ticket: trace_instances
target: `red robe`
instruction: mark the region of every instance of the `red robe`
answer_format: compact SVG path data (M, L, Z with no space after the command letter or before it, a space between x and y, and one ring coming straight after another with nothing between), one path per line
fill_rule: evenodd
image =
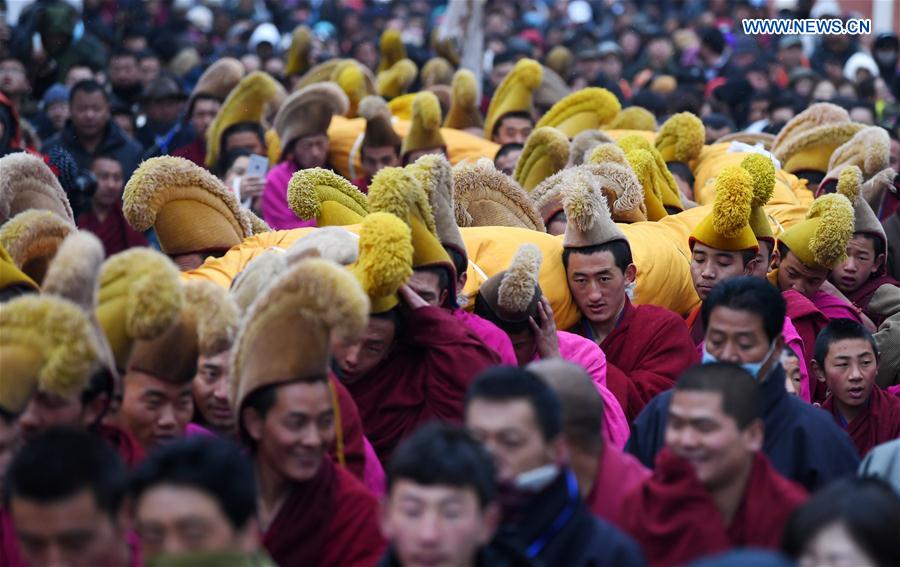
M840 413L834 402L833 394L822 404L822 408L830 412L839 426L846 430L851 437L860 457L864 457L873 447L882 443L900 438L900 398L891 395L875 384L865 408L848 424Z
M364 176L352 180L352 184L360 190L363 194L367 194L369 186L372 178Z
M487 368L499 363L499 356L451 314L441 308L428 306L408 312L402 321L403 334L386 360L358 382L346 386L359 408L365 433L383 462L387 461L398 443L425 422L435 420L462 422L465 392L475 376Z
M309 481L296 484L263 536L263 546L278 565L287 567L298 566L325 566L369 567L376 564L387 546L379 529L377 499L350 473L326 459L315 477Z
M0 506L0 567L27 567L27 563L24 558L19 548L11 516L9 512Z
M361 482L365 482L366 458L366 449L364 439L362 421L359 417L359 411L350 393L339 380L329 373L328 378L338 399L338 410L341 414L340 422L345 466ZM337 446L330 453L334 462L338 464Z
M148 241L144 235L131 227L126 220L122 211L122 204L120 200L110 211L105 219L101 221L90 208L78 216L77 225L79 229L86 230L96 235L102 241L107 258L129 248L148 245Z
M171 155L184 158L192 162L201 167L205 168L206 148L205 137L201 136L196 138L193 142L185 146L178 148L171 153Z
M793 323L803 342L807 368L812 369L814 357L814 345L819 332L827 326L829 319L817 309L815 305L807 298L795 290L788 290L781 293L786 303L787 309L786 313ZM818 380L810 380L810 397L812 402L821 403L825 398L827 388L824 383Z
M885 316L869 310L868 306L872 297L881 286L886 285L900 286L900 282L883 273L881 275L872 277L856 290L847 294L848 299L852 302L854 306L866 314L876 327L880 326L884 320Z
M633 305L627 297L622 312L614 330L599 344L607 359L607 385L619 401L630 423L650 400L661 392L670 389L683 371L698 361L697 353L689 332L681 317L667 309L652 305ZM590 326L584 318L580 326L570 330L593 340Z
M601 454L594 484L590 493L586 498L587 505L593 514L618 526L622 511L622 506L626 496L650 477L652 473L635 457L617 448L607 444Z
M641 546L650 565L657 567L682 565L699 557L727 550L736 546L779 549L783 530L792 512L808 498L803 488L778 474L762 452L756 453L743 498L730 523L727 527L712 497L697 478L692 465L666 448L658 454L654 474L638 488L627 496L622 507L621 525Z
M115 449L129 470L134 470L143 460L145 456L145 452L143 448L134 436L127 430L114 425L104 424L100 424L93 432L106 441L111 447Z

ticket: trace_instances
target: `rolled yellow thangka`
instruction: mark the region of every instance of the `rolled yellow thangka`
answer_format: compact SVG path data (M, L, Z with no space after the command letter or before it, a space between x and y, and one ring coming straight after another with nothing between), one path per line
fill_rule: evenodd
M530 191L546 178L563 169L569 161L569 140L563 132L551 127L542 127L534 130L527 139L514 171L513 177L526 191Z
M584 130L601 128L612 121L622 108L616 96L605 88L592 87L576 91L553 105L548 112L543 115L535 127L552 126L560 130L570 139Z
M330 170L319 168L313 168L298 171L294 173L288 185L287 193L288 203L292 211L301 219L308 220L315 218L319 227L358 224L368 213L368 200L353 184Z

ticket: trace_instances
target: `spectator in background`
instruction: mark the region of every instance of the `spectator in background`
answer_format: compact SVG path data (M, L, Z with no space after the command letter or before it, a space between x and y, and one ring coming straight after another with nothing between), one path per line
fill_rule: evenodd
M136 128L137 130L135 115L134 111L129 107L120 102L112 102L111 109L112 120L120 127L123 132L130 139L134 139L136 134Z
M728 116L718 113L714 113L703 117L703 121L705 128L706 136L705 140L706 144L713 144L720 138L735 131L736 129L733 121Z
M243 203L248 204L250 209L254 211L259 211L259 201L265 186L265 178L257 176L247 176L246 172L252 152L244 148L236 148L225 152L220 162L223 168L218 174L228 189L240 195L240 199Z
M803 51L803 42L801 36L783 36L778 41L778 50L776 55L776 59L780 66L783 73L784 83L794 70L805 66L806 62L806 58Z
M29 99L29 94L32 90L26 72L25 66L20 60L10 57L2 57L0 61L0 91L10 99L21 116L27 117L35 113L37 109L33 102Z
M731 48L727 44L724 36L718 28L710 27L700 31L700 61L702 65L705 77L708 81L718 77L723 77L728 76L732 69L730 64L731 52Z
M188 96L173 77L165 75L154 80L143 93L141 105L146 117L146 123L136 131L136 137L145 149L145 158L169 154L173 151L191 142L194 138L191 128L179 119Z
M87 65L78 63L70 67L70 68L64 77L63 83L66 88L70 89L79 82L85 80L98 80L96 75L93 69Z
M68 88L60 84L55 84L45 92L41 104L41 113L38 121L36 121L38 129L37 133L41 139L45 140L62 131L65 124L69 117L69 92Z
M92 159L90 170L96 181L96 187L90 201L90 207L77 218L78 228L94 233L102 241L107 257L135 246L147 246L148 242L144 235L136 231L127 223L122 211L122 195L126 181L123 172L121 163L111 155L100 154Z
M212 95L201 93L191 97L188 107L190 125L194 135L194 141L171 152L174 156L186 158L200 166L205 166L206 144L205 139L207 130L214 120L221 106L221 100Z
M102 87L94 81L82 81L71 88L69 102L71 116L61 132L44 142L44 151L56 146L61 147L69 152L83 171L89 169L94 157L101 154L113 156L121 165L125 179L129 178L140 162L142 151L140 145L126 135L116 122L110 119L110 104L109 97Z
M157 78L160 76L161 68L161 63L157 54L149 50L142 50L138 58L138 63L142 86L146 88Z
M849 108L849 113L851 121L873 126L876 122L875 108L870 104L856 99Z
M524 147L523 143L508 143L501 146L498 150L494 160L495 167L507 175L512 176L514 172L516 165Z
M799 98L804 101L809 101L812 96L812 92L819 79L819 75L810 69L804 68L798 68L791 72L789 79L788 88Z
M131 108L139 103L143 88L142 77L137 54L124 48L119 48L111 54L107 70L107 74L112 94L120 101Z

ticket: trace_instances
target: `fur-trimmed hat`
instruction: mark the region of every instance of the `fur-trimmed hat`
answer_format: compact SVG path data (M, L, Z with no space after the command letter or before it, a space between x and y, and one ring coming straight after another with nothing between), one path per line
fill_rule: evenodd
M329 170L318 168L298 170L292 176L287 189L288 204L293 212L301 219L308 220L315 218L318 226L338 226L358 224L368 212L368 202L366 196L356 187L344 178Z
M40 209L52 211L62 218L74 223L74 216L65 192L50 167L39 158L26 152L19 152L0 157L0 224L21 212L31 209Z
M455 208L452 167L450 163L445 156L435 154L423 155L412 164L405 166L420 182L428 197L432 210L435 222L435 231L440 241L445 248L451 248L467 260L467 250L455 218Z
M544 66L541 79L539 86L533 92L532 98L536 113L540 115L551 108L556 102L571 94L572 91L564 80L551 68Z
M389 100L405 94L416 80L418 73L418 69L416 65L412 60L404 58L394 64L389 68L378 73L377 78L377 91L379 95Z
M171 156L163 156L146 160L137 169L127 183L123 195L123 212L130 225L136 230L142 232L154 227L162 251L169 255L226 251L254 233L234 194L227 190L219 179L189 160Z
M547 112L541 118L535 127L552 126L562 131L567 137L572 138L584 130L601 128L613 120L622 108L616 96L606 89L595 87L580 89L559 101Z
M440 131L441 119L441 109L437 98L432 92L424 91L416 94L413 102L411 122L408 133L402 142L401 153L402 158L413 151L446 147L446 143Z
M421 83L424 89L433 85L450 85L454 74L454 68L452 64L442 57L433 57L426 62L423 66L420 73Z
M619 111L615 118L605 126L609 129L628 130L657 131L657 126L656 117L647 109L639 106L630 106Z
M533 244L527 243L519 247L507 269L496 274L487 279L478 290L478 295L490 312L489 319L501 323L519 324L526 323L532 318L537 318L537 310L542 294L538 279L542 258L540 248Z
M483 127L484 123L479 107L478 94L478 86L473 73L466 69L459 69L454 75L452 81L452 88L451 105L444 122L444 127L460 129Z
M167 257L149 248L133 248L107 258L101 268L96 317L112 350L118 370L125 370L135 341L139 339L151 339L159 336L175 322L182 308L179 270Z
M854 232L854 217L852 205L843 194L827 194L815 200L809 210L806 219L792 226L779 236L778 241L784 243L802 263L809 267L831 269L845 259L847 245Z
M441 267L448 271L451 282L456 279L455 268L449 255L438 238L434 217L428 197L418 177L412 172L402 168L389 167L381 169L373 178L369 191L369 201L370 213L379 212L390 213L404 221L410 226L414 251L412 268Z
M344 114L348 117L357 117L359 105L364 98L371 94L367 87L367 79L362 67L359 63L352 59L348 59L339 64L335 69L331 81L338 85L348 98L348 109Z
M65 396L81 393L87 385L99 362L98 353L88 319L77 305L59 297L30 295L8 301L0 312L0 358L3 362L0 377L0 408L14 414L23 411L34 392L40 390Z
M289 267L309 255L314 249L320 257L346 266L354 263L358 260L359 250L359 236L343 228L336 226L321 227L292 243L284 253L284 258Z
M567 220L566 231L563 240L563 248L580 248L603 244L616 240L628 241L624 234L613 221L603 196L591 184L577 184L568 188L563 195L563 205Z
M543 71L543 67L536 60L524 58L518 61L510 72L504 78L495 91L489 105L485 120L484 135L486 139L492 139L494 127L504 115L514 112L533 112L533 91L540 85Z
M589 152L598 145L603 144L613 144L614 140L601 130L597 129L590 129L582 131L571 140L569 153L570 157L569 165L580 165L584 163L588 160Z
M188 282L184 286L184 298L185 302L195 305L198 311L204 315L197 320L198 351L201 356L211 357L230 350L235 338L240 314L237 305L222 286L208 281L197 280Z
M653 154L647 150L635 149L625 153L629 165L636 175L643 189L644 205L648 220L656 221L668 215L663 203L663 196L657 168Z
M284 71L286 77L303 74L309 69L311 62L311 55L312 33L309 27L305 25L299 25L293 29L290 47L286 54L285 70Z
M849 116L846 110L830 103L816 103L790 120L776 137L772 145L772 153L782 164L782 169L790 173L809 171L827 173L828 163L833 152L866 126L850 122Z
M551 127L535 128L528 137L516 165L513 176L516 182L524 189L529 192L535 188L541 181L561 170L566 166L569 160L569 141L567 136L561 131Z
M307 86L317 83L330 81L339 85L348 97L352 107L354 102L359 103L364 96L377 94L376 79L371 70L354 59L332 58L314 66L301 76L293 88L295 92ZM355 71L348 70L347 65L355 66ZM360 73L362 77L362 84L360 80Z
M842 169L837 185L837 192L847 198L853 206L854 216L854 234L862 233L875 236L881 239L885 251L888 251L888 240L884 228L865 199L860 194L864 177L860 168L855 165L848 165Z
M349 109L349 101L347 96L337 84L328 82L310 84L291 94L281 107L274 119L273 126L281 141L282 149L282 156L291 149L293 143L301 138L313 135L326 135L333 115L345 115Z
M359 236L359 257L351 269L370 301L370 311L372 315L383 313L392 309L399 303L398 290L406 283L413 272L414 252L413 235L409 225L391 213L375 212L365 218L361 224Z
M380 55L379 64L377 69L379 73L388 69L401 60L407 58L407 54L406 49L403 43L400 31L395 29L387 29L381 34L379 45Z
M224 57L217 60L208 67L200 77L191 93L189 107L193 104L193 100L200 95L206 95L211 96L221 101L225 100L229 94L240 82L244 75L245 69L240 61L231 57Z
M545 65L563 78L567 77L571 74L574 62L574 56L569 49L561 45L557 45L550 50L545 57Z
M48 210L32 209L18 214L0 227L0 244L5 248L16 265L32 280L41 286L49 265L63 241L68 235L78 230L73 224Z
M697 241L716 250L728 251L759 250L757 238L749 224L753 191L753 178L747 170L739 166L729 166L720 171L715 181L716 197L711 212L696 225L690 235L688 244L692 247Z
M456 219L458 226L464 227L477 226L503 226L523 228L544 232L545 228L540 215L526 192L513 179L499 171L489 159L483 158L473 163L462 162L453 168L453 177L456 206Z
M699 155L705 144L705 128L701 120L691 112L682 112L673 115L662 125L656 137L655 146L662 156L665 162L680 162L687 163L693 160Z
M378 96L367 96L361 102L358 109L359 116L366 120L366 127L361 147L394 147L399 152L402 142L401 137L394 131L391 121L391 113L384 99Z
M329 346L332 335L342 340L353 340L366 326L369 303L359 284L347 270L327 260L308 259L295 266L272 283L252 305L242 322L232 349L231 368L232 378L230 401L238 416L241 412L242 405L249 395L261 387L289 382L323 378L327 377L331 355Z
M754 153L749 155L742 160L740 166L751 174L753 186L753 196L751 202L751 210L749 222L750 226L758 240L766 240L774 244L775 238L767 217L764 207L773 196L775 185L775 171L774 164L769 156Z
M819 194L833 191L843 168L850 165L856 165L861 170L864 180L867 180L890 165L890 138L886 130L878 126L864 127L849 140L834 151L829 159L828 172L820 184L818 190Z
M223 103L216 117L207 129L206 136L207 151L205 162L207 167L214 167L219 158L221 138L223 133L230 127L236 124L246 122L261 123L266 115L270 113L271 109L280 106L286 97L286 92L282 86L268 74L257 71L245 76L231 91Z
M4 247L0 243L0 297L5 299L20 294L31 292L40 292L39 286L16 265Z

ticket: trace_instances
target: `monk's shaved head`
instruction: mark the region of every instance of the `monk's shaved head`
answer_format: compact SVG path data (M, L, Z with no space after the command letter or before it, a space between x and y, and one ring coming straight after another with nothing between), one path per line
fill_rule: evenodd
M597 455L603 447L602 431L604 410L603 401L590 376L582 367L559 358L551 358L530 363L526 368L535 374L555 391L561 402L563 431L569 443L580 450Z
M721 395L722 412L736 421L738 429L742 430L755 421L761 418L761 404L758 384L741 366L728 362L717 362L692 367L683 373L675 387L676 392L700 392L717 393Z

